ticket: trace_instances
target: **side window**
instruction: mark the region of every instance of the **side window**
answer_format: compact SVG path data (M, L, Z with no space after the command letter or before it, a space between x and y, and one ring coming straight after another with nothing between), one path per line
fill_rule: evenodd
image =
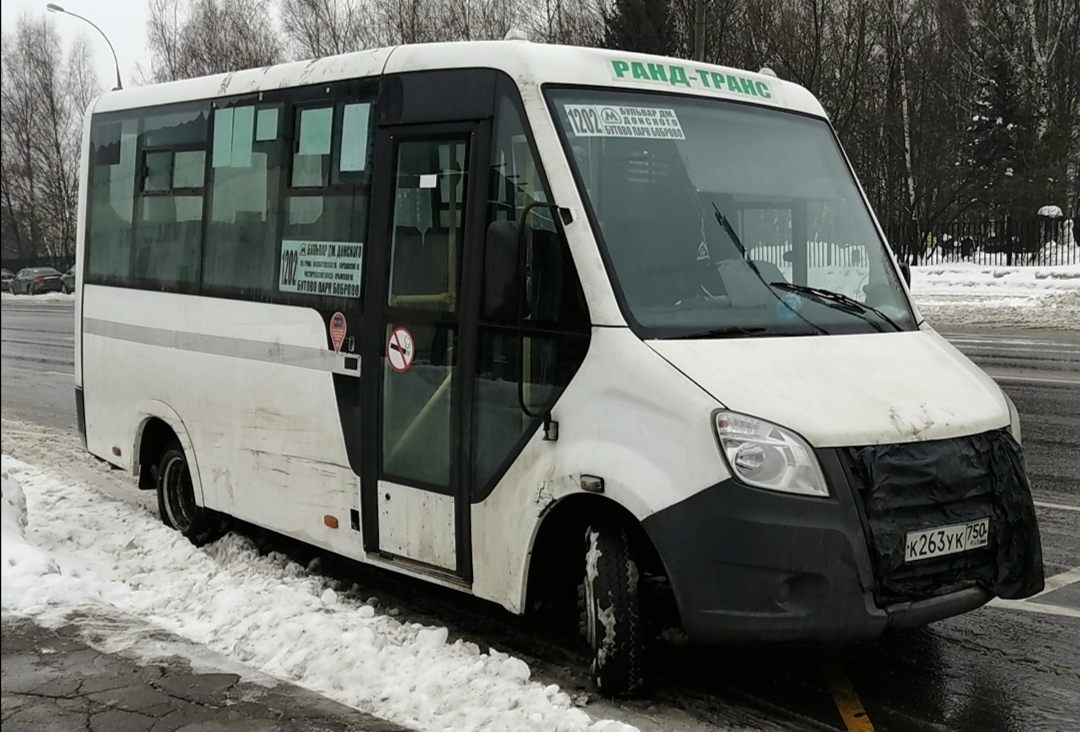
M198 288L201 255L203 200L209 116L206 106L185 111L173 111L145 116L139 137L140 159L134 240L132 244L131 277L136 286L172 291L191 292Z
M525 415L518 400L518 382L527 407L534 415L551 406L581 364L588 346L589 324L583 292L566 243L547 208L534 208L530 215L533 273L533 307L524 319L522 343L518 341L517 318L481 317L474 402L474 432L473 498L484 497L538 427L539 420ZM512 99L505 95L500 98L495 124L490 172L488 221L519 220L529 203L549 201L538 162L533 153L527 129Z
M138 116L123 118L99 118L94 120L91 131L90 189L88 193L89 224L87 232L86 266L88 282L107 284L121 282L127 279L130 269L135 188L136 147L139 123Z
M370 176L373 152L371 114L373 104L364 100L298 107L294 111L292 144L279 258L278 292L298 295L355 299L361 296L366 229L370 198Z
M203 291L259 296L273 291L277 257L277 234L283 153L282 118L281 105L241 105L215 109L213 125L211 203L203 263Z

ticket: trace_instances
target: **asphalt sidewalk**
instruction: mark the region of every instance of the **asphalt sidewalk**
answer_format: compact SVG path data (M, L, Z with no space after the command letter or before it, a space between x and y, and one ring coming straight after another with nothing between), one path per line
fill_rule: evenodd
M30 621L6 616L2 620L0 691L3 732L379 732L408 732L405 728L352 709L313 692L254 672L239 674L235 663L202 649L198 653L198 671L180 655L146 662L123 655L96 650L85 643L86 627L74 624L48 630ZM176 646L191 645L176 638ZM153 631L158 642L162 631Z

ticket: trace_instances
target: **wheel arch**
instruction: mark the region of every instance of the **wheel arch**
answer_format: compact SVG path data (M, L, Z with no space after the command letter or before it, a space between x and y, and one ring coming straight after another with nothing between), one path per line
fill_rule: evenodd
M584 570L583 559L585 528L598 521L620 523L628 528L632 545L645 573L666 574L661 557L641 523L630 510L608 497L589 493L573 493L562 498L550 506L542 516L530 547L526 578L525 612L539 610L575 597L578 583Z
M188 463L197 504L201 506L205 504L197 460L190 436L184 423L172 408L160 401L151 400L141 403L137 410L139 421L134 440L132 452L132 471L138 478L138 487L143 490L155 489L156 483L151 468L155 466L164 451L173 439L179 441Z

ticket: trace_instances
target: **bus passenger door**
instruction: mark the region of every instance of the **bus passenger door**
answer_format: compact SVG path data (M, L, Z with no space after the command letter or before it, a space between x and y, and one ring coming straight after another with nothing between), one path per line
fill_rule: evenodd
M469 355L475 351L475 320L461 293L479 291L476 275L463 275L463 264L482 240L483 191L475 163L485 151L477 150L485 125L469 124L393 128L380 131L376 175L378 179L372 228L372 286L366 294L362 413L364 438L361 501L365 549L372 557L418 564L414 569L471 579L469 499L465 486L464 391L469 385Z

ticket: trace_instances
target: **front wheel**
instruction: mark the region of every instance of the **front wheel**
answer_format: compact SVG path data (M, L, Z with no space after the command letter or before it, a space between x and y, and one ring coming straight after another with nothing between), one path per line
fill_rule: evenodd
M626 526L615 522L603 522L590 525L585 534L584 633L593 651L592 676L598 692L606 696L625 696L633 694L643 686L643 675L645 642L640 597L640 572Z
M156 484L159 512L162 521L165 525L177 530L198 547L218 539L224 532L224 521L222 515L212 510L196 505L189 467L183 449L178 441L174 441L164 452L157 465Z

